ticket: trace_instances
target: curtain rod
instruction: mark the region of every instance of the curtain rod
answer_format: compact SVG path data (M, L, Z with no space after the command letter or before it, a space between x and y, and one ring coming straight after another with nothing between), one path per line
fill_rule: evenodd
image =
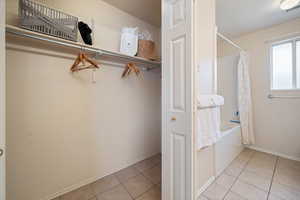
M231 40L227 38L227 37L222 34L218 32L217 33L218 36L232 45L242 51L244 51L242 48Z
M287 12L294 11L292 10L299 9L300 7L300 5L296 6L285 11Z

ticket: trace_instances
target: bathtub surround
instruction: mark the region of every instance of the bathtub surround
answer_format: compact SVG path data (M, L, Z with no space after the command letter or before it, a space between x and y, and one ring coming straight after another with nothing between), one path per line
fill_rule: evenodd
M225 105L221 107L221 121L225 123L229 122L231 120L238 120L239 118L235 114L238 110L238 97L237 74L238 70L237 70L239 59L239 57L238 50L235 50L234 54L226 56L223 56L218 54L217 60L218 94L224 97L225 101ZM218 50L221 46L222 48L222 46L219 40L218 42Z
M199 151L199 155L203 156L207 155L210 156L210 163L202 163L203 168L204 167L211 163L211 174L208 174L206 181L196 191L198 196L204 191L208 188L215 179L217 177L222 173L239 154L243 151L244 147L241 142L241 128L239 124L231 123L226 123L222 124L220 133L221 135L213 146L208 147L207 149L203 149ZM212 154L209 154L210 149L208 148L212 148ZM236 173L233 169L232 173Z
M249 56L247 52L242 51L241 53L240 51L240 57L238 65L238 103L240 121L242 134L242 143L246 145L250 145L255 144L255 138L253 128L253 114L252 105L251 84L249 70Z
M236 78L231 78L237 73L237 81L232 83L231 87L226 87L226 82L223 83L220 79L220 77L224 79L228 77L227 73L218 73L218 89L224 89L217 92L220 93L221 92L228 93L227 90L231 91L235 89L238 84L237 94L236 96L236 92L230 93L233 95L228 97L230 98L229 102L236 102L231 99L238 99L238 111L230 110L232 112L229 116L228 121L235 119L232 113L237 112L239 113L239 118L242 129L242 143L246 145L255 144L255 138L253 130L253 117L251 89L251 83L249 75L249 57L248 53L243 50L240 46L220 33L216 33L220 38L228 44L240 51L239 55L239 59L237 68L237 72L233 72L229 77L232 80L236 80ZM218 62L219 65L217 67L218 70L227 67L235 69L235 66L223 66L221 62ZM218 59L223 59L222 56L217 56ZM232 62L229 64L233 64ZM227 69L222 72L227 70Z
M219 176L221 172L227 168L230 164L241 152L244 148L244 147L241 143L242 138L241 135L241 127L239 124L231 123L228 122L221 125L221 136L215 145L214 144L215 150L215 176Z
M253 102L254 124L254 130L256 138L256 144L251 147L295 160L300 160L300 154L299 135L300 125L299 121L300 117L300 113L298 108L300 108L300 99L270 99L266 97L270 94L270 81L269 54L269 41L284 39L288 36L293 36L300 35L300 18L285 23L244 35L233 40L249 52L252 59L249 67L252 90ZM218 54L225 57L232 54L237 51L225 42L218 51ZM300 91L273 91L273 95L293 95L298 96L300 95Z

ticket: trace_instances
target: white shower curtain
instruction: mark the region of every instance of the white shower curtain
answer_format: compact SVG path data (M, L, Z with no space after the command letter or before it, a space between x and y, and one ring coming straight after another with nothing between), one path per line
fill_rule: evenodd
M240 118L242 133L242 140L243 144L248 145L250 145L255 143L255 138L253 128L253 123L252 104L251 87L249 71L249 55L245 52L241 52L240 54L240 58L238 66L238 98L239 110Z

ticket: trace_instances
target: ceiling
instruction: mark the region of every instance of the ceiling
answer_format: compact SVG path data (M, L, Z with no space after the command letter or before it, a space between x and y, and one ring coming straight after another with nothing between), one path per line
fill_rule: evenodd
M235 37L250 32L277 24L278 24L300 17L300 9L298 9L288 12L281 10L279 7L281 0L216 0L217 24L220 32L229 37ZM161 0L102 0L104 1L151 24L160 28L161 22Z
M161 25L161 0L102 0L120 9L149 23L155 26L160 27Z
M288 12L281 10L279 7L281 0L217 0L217 6L216 8L217 12L217 24L220 32L230 37L234 37L250 32L277 24L278 24L300 17L300 9L296 9L292 11Z

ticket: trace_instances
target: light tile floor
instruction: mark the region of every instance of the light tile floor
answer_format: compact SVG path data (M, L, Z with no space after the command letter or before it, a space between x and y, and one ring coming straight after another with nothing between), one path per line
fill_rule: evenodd
M245 149L215 181L202 195L198 200L300 200L300 162L290 160L264 153L248 149ZM157 155L152 157L104 178L55 199L56 200L161 200L161 156Z
M136 200L161 200L161 155L157 155L152 157L120 171L116 173L103 178L95 182L75 190L53 200Z
M300 162L290 160L264 153L248 149L245 149L230 165L215 181L212 185L211 184L198 200L300 200Z

